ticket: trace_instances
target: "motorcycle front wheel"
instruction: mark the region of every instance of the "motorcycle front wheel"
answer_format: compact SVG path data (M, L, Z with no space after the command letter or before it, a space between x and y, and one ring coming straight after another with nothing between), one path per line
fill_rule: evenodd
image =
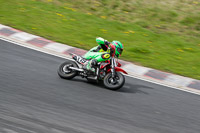
M78 65L74 62L72 61L68 61L63 63L59 66L57 73L58 71L58 74L61 78L66 79L70 79L74 78L77 74L77 71L70 69L68 68L71 67L77 67L78 69Z
M116 76L113 78L112 79L112 74L110 73L107 74L104 78L103 82L105 87L111 90L117 90L121 88L124 84L125 83L125 79L124 75L119 72L116 72Z

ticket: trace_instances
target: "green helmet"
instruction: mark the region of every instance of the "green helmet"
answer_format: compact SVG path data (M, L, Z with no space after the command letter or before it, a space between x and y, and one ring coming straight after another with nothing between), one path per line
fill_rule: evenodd
M118 57L120 54L120 57L123 51L123 44L121 42L117 41L112 41L112 43L116 48L115 52L116 50L115 55Z

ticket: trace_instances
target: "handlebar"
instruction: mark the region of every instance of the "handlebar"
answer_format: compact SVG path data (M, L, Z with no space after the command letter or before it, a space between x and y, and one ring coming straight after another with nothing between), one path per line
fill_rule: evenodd
M110 44L108 48L109 48L111 57L114 57L115 55L115 51L116 49L114 45L112 44Z

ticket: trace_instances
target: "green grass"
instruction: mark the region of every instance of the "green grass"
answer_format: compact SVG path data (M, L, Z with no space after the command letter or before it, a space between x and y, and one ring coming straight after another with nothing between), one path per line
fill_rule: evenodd
M194 78L200 79L200 24L199 10L200 6L199 2L191 2L187 0L161 0L150 0L147 2L143 0L104 0L100 1L82 0L25 0L0 0L0 23L34 34L59 42L88 50L94 46L96 46L95 38L99 36L109 40L109 41L118 40L124 44L125 49L121 58L125 60L130 61L145 66Z

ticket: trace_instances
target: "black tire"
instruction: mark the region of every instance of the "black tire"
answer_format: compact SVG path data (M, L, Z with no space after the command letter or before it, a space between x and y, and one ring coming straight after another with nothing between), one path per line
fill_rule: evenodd
M63 63L59 66L57 73L58 71L58 74L61 78L66 79L70 79L74 78L77 74L77 71L72 70L68 69L67 70L67 65L69 65L73 67L77 67L78 69L78 65L74 62L72 61L68 61ZM64 70L65 68L65 72Z
M104 78L103 82L105 87L111 90L117 90L121 88L124 84L125 83L125 79L124 75L119 72L116 72L116 74L118 78L117 82L118 81L116 84L112 84L110 81L110 80L112 77L111 73L108 73Z

